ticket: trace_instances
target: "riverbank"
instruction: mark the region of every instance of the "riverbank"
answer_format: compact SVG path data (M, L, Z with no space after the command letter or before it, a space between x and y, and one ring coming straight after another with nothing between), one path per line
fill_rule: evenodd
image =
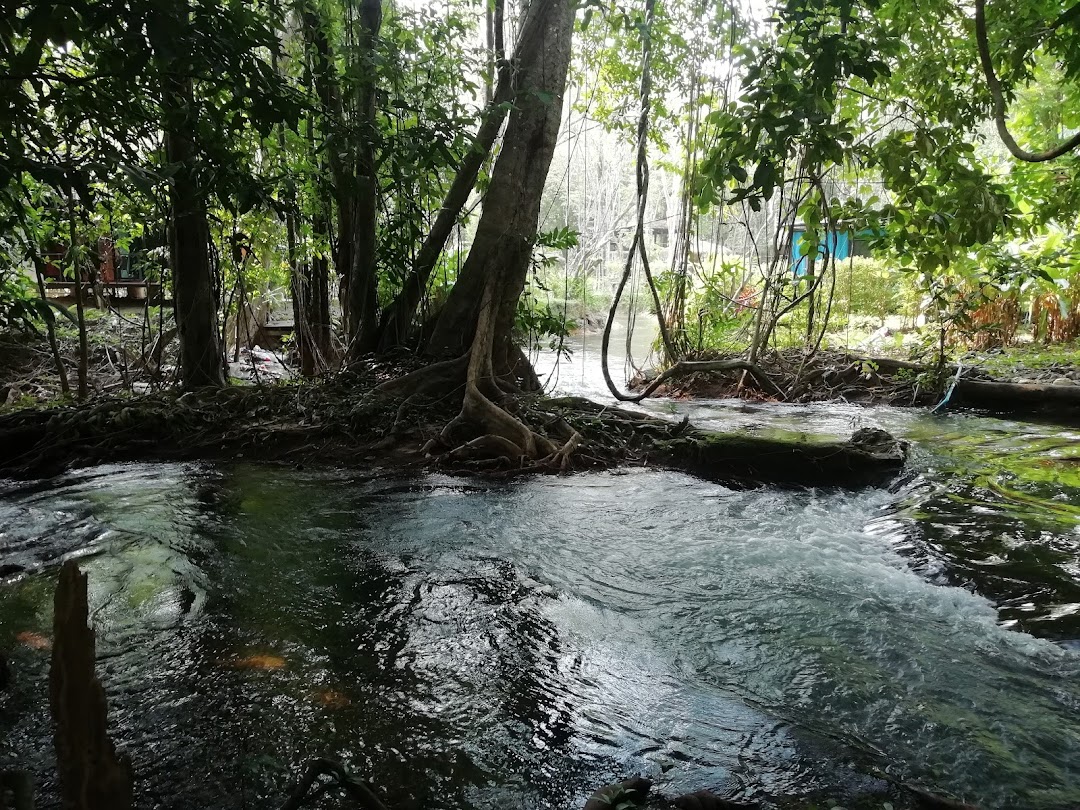
M1069 423L1080 421L1080 368L1071 347L1042 348L970 355L939 366L890 357L857 355L844 352L819 352L809 357L800 350L773 352L760 359L752 372L743 367L723 367L742 360L741 356L702 356L685 363L685 372L641 374L631 382L631 389L683 399L719 399L732 398L799 403L830 402L907 407L965 407L990 413L1059 420Z
M505 475L539 472L609 469L620 466L656 466L686 471L708 480L743 485L871 486L883 484L900 472L906 455L903 445L881 431L861 430L844 442L773 431L770 435L697 430L685 420L679 422L607 406L582 398L521 395L507 401L515 416L565 449L556 457L532 461L495 452L481 439L446 445L444 429L460 411L460 393L448 391L421 399L389 395L387 386L417 367L411 362L370 362L363 370L320 383L235 386L182 394L175 392L95 399L82 404L16 410L0 416L0 444L6 448L0 471L17 477L44 477L70 467L117 461L231 459L356 467L428 468Z

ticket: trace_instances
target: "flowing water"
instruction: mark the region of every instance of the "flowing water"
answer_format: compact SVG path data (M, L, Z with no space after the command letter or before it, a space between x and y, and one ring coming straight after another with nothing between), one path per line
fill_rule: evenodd
M738 798L860 792L872 767L994 809L1080 807L1080 434L1058 428L958 415L938 417L910 410L657 402L649 405L717 427L846 435L856 425L879 425L913 442L911 473L889 492L734 490L670 472L645 470L497 482L432 475L406 480L376 473L233 464L104 466L0 491L0 650L10 657L15 684L0 702L0 764L30 769L48 807L56 807L45 697L52 588L60 560L77 556L89 576L101 678L109 693L114 734L134 759L141 808L273 808L292 770L312 755L338 758L375 782L393 808L569 808L599 784L637 772L652 775L666 793L707 787Z

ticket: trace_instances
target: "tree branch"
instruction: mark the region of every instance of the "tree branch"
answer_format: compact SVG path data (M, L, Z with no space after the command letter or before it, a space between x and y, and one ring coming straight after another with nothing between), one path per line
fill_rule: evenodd
M1053 33L1060 27L1068 25L1080 17L1080 2L1067 9L1052 22L1048 29L1048 33Z
M1080 132L1076 133L1072 138L1047 151L1036 153L1030 152L1020 147L1008 130L1006 118L1007 110L1003 90L994 69L989 48L985 15L985 0L975 0L975 21L976 37L981 65L993 103L993 117L999 137L1012 155L1022 161L1036 163L1049 161L1068 153L1080 146ZM1080 12L1080 8L1075 7L1066 12L1054 23L1055 27Z

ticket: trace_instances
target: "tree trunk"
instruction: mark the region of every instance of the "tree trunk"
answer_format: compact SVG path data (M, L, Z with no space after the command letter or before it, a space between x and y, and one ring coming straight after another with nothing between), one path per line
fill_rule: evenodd
M189 389L225 385L224 355L218 328L218 300L210 254L210 233L207 218L205 196L199 184L195 147L190 136L196 129L194 93L191 79L177 74L169 53L174 44L152 38L151 43L166 71L162 99L165 159L177 169L170 182L170 263L173 277L174 311L179 337L182 388ZM175 30L189 25L187 7L183 6L178 14L163 9L164 20L153 29L183 35Z
M58 341L56 337L55 318L48 308L48 299L44 280L45 276L45 267L37 246L27 240L27 252L34 266L38 292L41 300L45 305L47 335L51 353L58 373L62 394L66 396L70 394L70 385L65 365L59 349Z
M356 155L357 161L351 203L345 215L351 218L349 232L353 241L347 267L346 319L348 339L347 362L353 364L376 348L378 337L378 312L376 244L377 205L379 188L375 168L374 144L377 130L376 79L374 51L382 20L382 0L362 0L358 39L362 65L357 97L357 120L363 133L358 140Z
M332 352L329 277L330 269L328 256L323 246L330 243L329 217L327 211L332 194L325 179L327 172L323 161L317 158L318 152L315 141L316 123L313 114L309 119L309 143L311 158L317 162L316 195L316 208L312 221L312 229L316 250L310 261L305 264L300 282L303 294L298 316L303 321L305 330L306 348L313 364L313 373L327 369L330 365Z
M288 257L289 261L294 331L297 355L299 359L301 375L305 377L315 376L317 369L317 359L310 341L310 327L306 319L305 301L307 297L306 280L309 273L310 262L300 263L298 259L298 241L296 229L295 216L290 209L286 216L286 230Z
M185 41L190 23L188 3L174 4L162 4L154 10L161 17L147 27L155 57L164 73L161 102L163 123L165 160L176 169L170 181L170 262L173 280L174 310L179 339L182 388L189 389L225 385L225 357L218 326L219 302L210 255L210 232L207 218L205 194L200 185L196 149L190 134L198 130L192 79L184 73L184 67L177 63L176 44Z
M538 225L541 198L557 140L561 120L564 88L570 58L574 4L568 0L533 0L528 13L542 22L540 45L518 64L517 104L510 117L502 150L496 161L474 243L460 275L435 323L426 351L437 356L459 356L470 348L475 333L482 299L490 279L493 286L488 298L493 309L494 359L499 362L510 356L506 346L510 339L517 303L526 281ZM495 368L496 373L504 373L506 368Z
M340 297L347 340L346 361L352 363L376 348L378 337L378 314L376 240L378 191L374 144L378 127L377 116L374 47L382 22L382 0L362 0L357 35L358 65L351 66L359 77L351 106L342 100L342 90L324 20L310 10L303 15L305 38L314 55L313 78L322 108L334 194L337 204L337 245L334 258L341 281ZM355 114L355 123L361 131L360 137L350 134L348 143L344 140L346 128L346 109ZM313 268L317 277L321 265L314 263ZM321 307L321 301L315 300L316 307Z
M495 56L499 66L498 83L492 100L483 112L481 125L444 199L433 224L418 253L411 272L398 295L383 313L380 349L386 350L405 341L431 275L462 210L474 188L481 169L489 156L506 116L507 103L515 98L515 93L529 88L514 80L521 66L534 63L545 43L544 17L536 14L529 16L523 26L513 59L514 66L509 65L504 58L502 39L502 0L496 0L494 11L494 40Z
M330 300L329 295L329 260L325 254L320 253L312 258L309 281L308 319L314 345L322 356L324 364L329 365L333 358ZM328 226L324 217L316 217L314 224L314 232L317 237L327 238Z
M107 703L104 691L95 674L95 633L88 625L87 581L74 562L69 561L62 567L55 595L54 624L54 641L50 671L50 703L54 724L54 736L63 810L130 810L133 804L132 770L128 757L117 752L107 733Z
M218 305L210 259L210 241L204 201L199 190L193 165L193 148L183 129L176 126L165 133L166 161L180 166L171 183L170 196L172 224L170 244L170 262L173 274L174 310L179 336L182 387L187 390L210 386L223 386L225 382L223 353L217 327Z
M321 253L302 263L294 258L298 251L295 218L290 212L287 221L287 237L291 268L291 283L293 302L294 332L302 377L313 377L326 370L329 364L330 352L328 269L327 259ZM313 222L313 231L316 237L325 237L326 226L324 217L316 215Z
M812 343L816 313L816 295L812 293L809 297L808 302L807 320L805 342L808 348ZM806 280L812 285L816 277L816 266L817 252L807 255L807 265Z
M327 270L326 262L322 255L304 262L299 261L299 237L297 224L298 210L295 184L291 180L287 186L286 234L293 308L294 333L302 377L312 377L325 370L328 364L329 352L329 317L322 318L321 295L327 291L325 281L321 286L318 280L321 273L324 277ZM316 239L326 236L326 218L322 211L323 199L320 195L317 203L319 207L313 219L313 231ZM309 136L310 156L314 159L317 152L314 144L315 116L313 112L309 118ZM277 129L278 146L282 154L286 153L287 145L284 127L279 125ZM277 53L271 56L275 71L279 70ZM311 84L310 71L305 72L305 82ZM316 184L321 191L321 181ZM328 300L325 308L328 314ZM321 178L321 171L316 177Z
M83 282L78 254L78 239L76 213L74 198L72 195L69 199L68 209L70 230L70 246L69 251L73 275L78 326L79 348L77 377L78 385L78 398L83 401L88 395L88 336L85 315L84 292Z

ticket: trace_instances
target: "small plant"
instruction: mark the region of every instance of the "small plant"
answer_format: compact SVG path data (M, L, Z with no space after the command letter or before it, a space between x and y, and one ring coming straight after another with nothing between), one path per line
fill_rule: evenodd
M0 330L5 330L24 333L38 333L37 323L53 319L53 314L47 302L39 297L30 280L17 270L0 270Z
M567 346L566 341L576 324L549 302L539 300L530 290L526 290L519 299L515 316L514 330L518 338L526 342L531 351L539 349L545 340L551 350L559 351L562 356L569 358L572 350Z

